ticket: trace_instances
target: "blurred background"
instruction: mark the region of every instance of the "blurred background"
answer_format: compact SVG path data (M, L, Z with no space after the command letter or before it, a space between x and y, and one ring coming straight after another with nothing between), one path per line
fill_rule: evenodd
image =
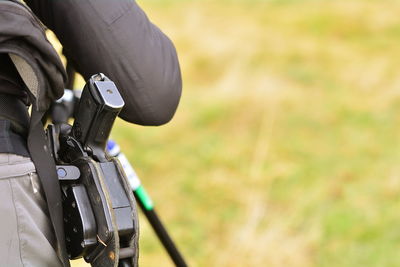
M139 2L148 15L175 43L180 57L185 91L173 122L161 127L141 127L118 121L112 135L117 140L132 163L156 205L157 210L191 266L400 266L400 143L400 78L397 71L400 66L400 0L148 0ZM145 219L141 216L140 267L173 266Z

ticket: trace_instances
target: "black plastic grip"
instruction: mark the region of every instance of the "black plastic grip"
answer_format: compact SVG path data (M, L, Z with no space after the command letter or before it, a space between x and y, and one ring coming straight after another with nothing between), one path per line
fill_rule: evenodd
M124 106L124 102L115 84L102 74L98 74L91 77L84 87L79 104L78 110L75 114L75 120L72 129L72 135L81 143L84 148L88 148L95 158L100 161L104 161L106 157L104 153L107 141L116 118Z

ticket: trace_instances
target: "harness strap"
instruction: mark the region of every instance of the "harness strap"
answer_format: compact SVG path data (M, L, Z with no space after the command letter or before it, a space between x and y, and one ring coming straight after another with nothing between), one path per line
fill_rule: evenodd
M10 121L11 125L11 129L15 132L26 138L28 133L29 125L29 115L27 107L22 100L18 97L14 95L7 94L1 93L2 89L0 85L0 119L5 119ZM1 86L1 79L0 84Z
M25 105L18 97L10 95L0 93L0 153L11 153L23 156L28 157L30 156L27 148L26 139L29 123L29 116ZM1 86L0 87L1 92Z
M23 137L18 134L14 133L11 129L11 124L10 120L0 119L0 153L6 153L15 154L26 157L30 157L30 155L27 148L26 141Z
M62 205L61 192L58 177L56 171L56 166L53 158L50 153L46 140L46 137L41 119L43 118L44 112L38 111L35 104L34 104L32 108L31 122L30 123L28 138L28 148L40 179L41 181L47 202L50 218L53 225L58 246L57 249L64 266L70 266L69 259L66 248L65 242Z

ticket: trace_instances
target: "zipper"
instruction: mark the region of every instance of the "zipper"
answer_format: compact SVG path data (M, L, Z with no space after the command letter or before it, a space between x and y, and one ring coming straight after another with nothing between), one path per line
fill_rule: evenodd
M28 174L30 179L34 195L35 194L38 192L38 188L36 186L34 181L33 180L33 173L31 172Z

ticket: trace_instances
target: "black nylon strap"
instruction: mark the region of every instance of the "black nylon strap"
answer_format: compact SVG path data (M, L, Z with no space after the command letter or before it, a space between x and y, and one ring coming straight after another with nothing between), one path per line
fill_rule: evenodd
M19 155L27 157L31 157L27 149L26 138L28 132L29 124L29 116L27 108L23 102L16 96L4 94L3 92L5 88L2 85L2 81L0 77L0 153L10 153Z
M58 252L65 267L69 267L70 266L65 244L63 221L63 216L61 194L58 178L56 171L56 166L47 146L44 129L41 120L44 114L44 112L37 111L35 104L32 108L30 127L28 137L28 147L32 160L34 163L44 191L50 215L58 245Z
M20 155L26 157L30 157L30 155L27 149L26 141L23 137L18 134L14 133L11 129L11 122L8 120L4 119L0 119L0 153L8 153Z
M29 124L29 116L27 108L23 101L16 96L3 93L4 89L1 78L0 79L0 118L9 120L11 123L11 129L15 132L22 135L26 138L28 132ZM23 89L17 88L21 90Z

